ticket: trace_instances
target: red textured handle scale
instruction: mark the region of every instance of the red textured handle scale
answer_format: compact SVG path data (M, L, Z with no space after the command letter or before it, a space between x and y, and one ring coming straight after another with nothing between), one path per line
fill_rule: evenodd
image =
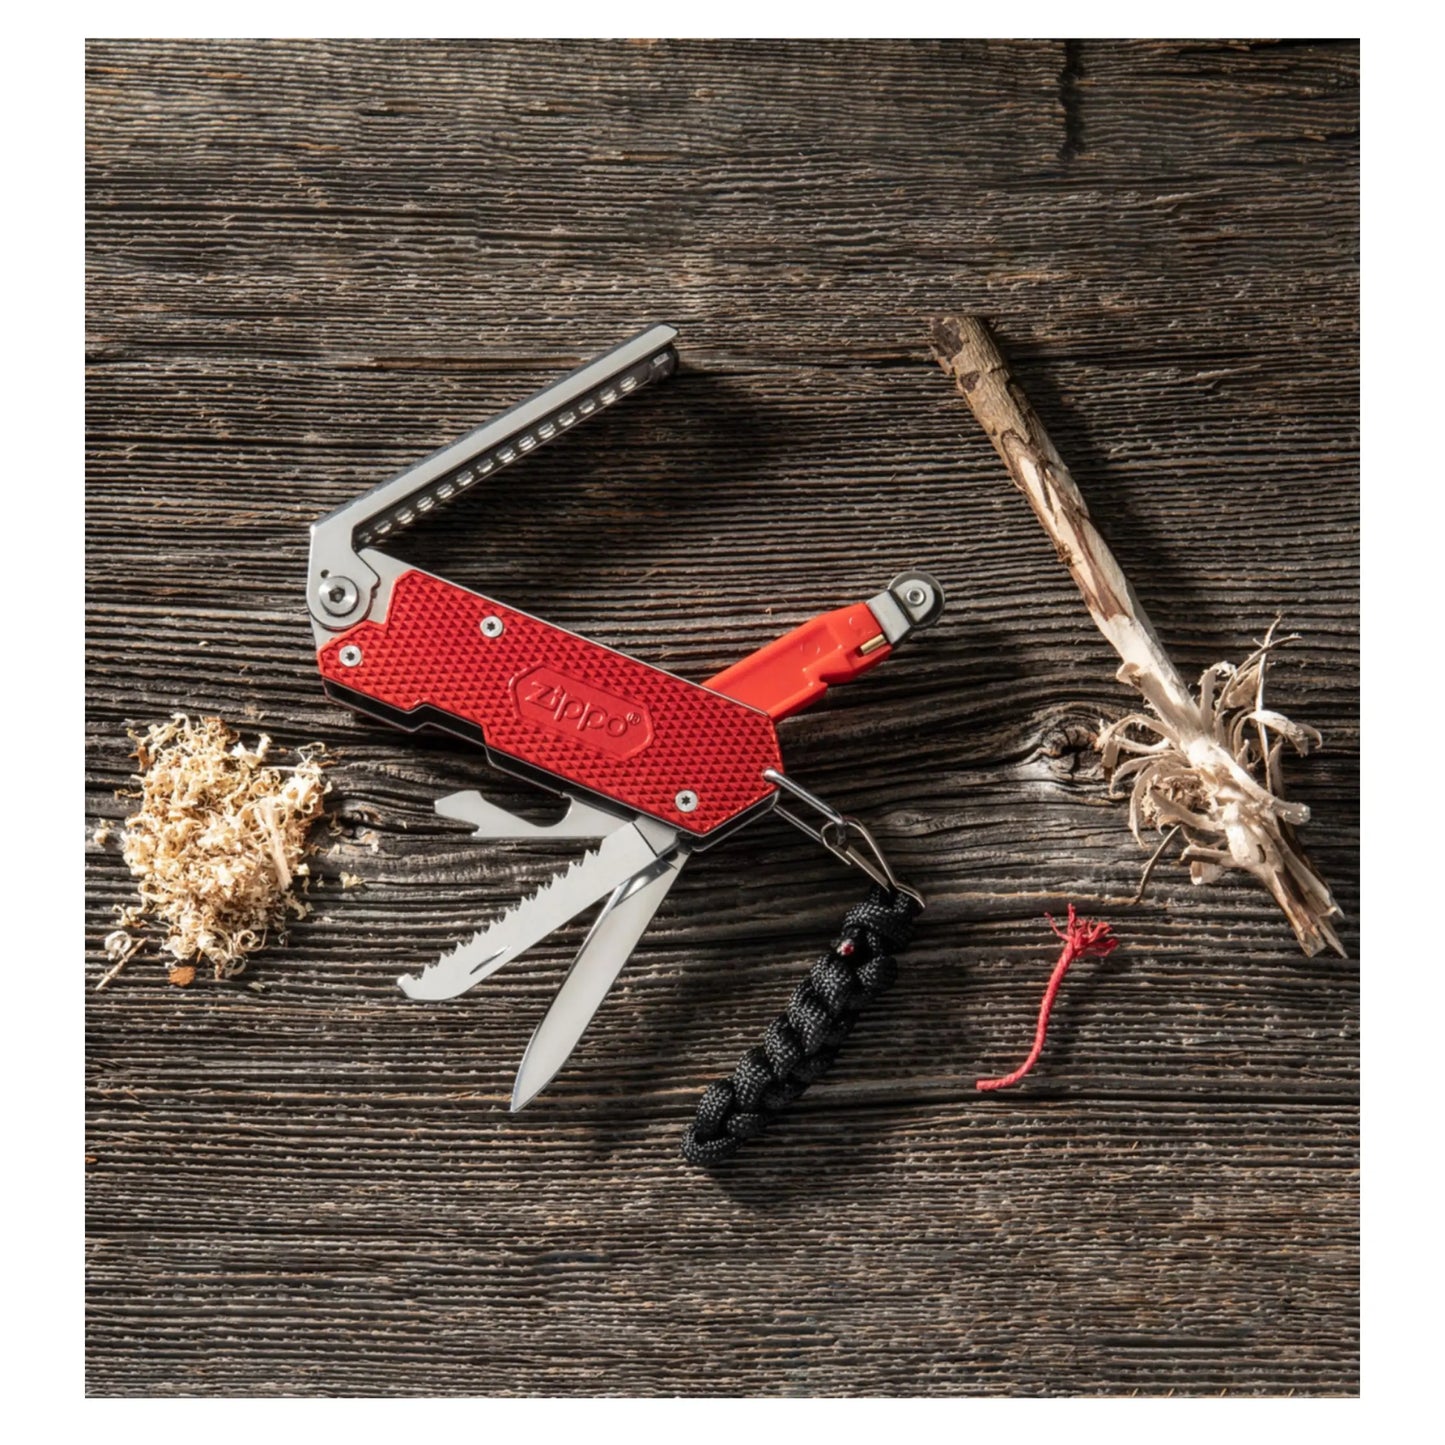
M584 789L702 838L743 816L777 791L761 774L782 767L774 721L763 711L670 674L426 573L412 570L395 579L384 621L364 621L321 646L317 663L328 682L361 700L373 700L405 726L455 719L480 732L491 755ZM696 809L684 813L675 802L680 791L696 795Z

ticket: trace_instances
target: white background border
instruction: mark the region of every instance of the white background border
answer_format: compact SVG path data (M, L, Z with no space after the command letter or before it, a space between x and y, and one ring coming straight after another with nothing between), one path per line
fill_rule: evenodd
M9 1135L6 1322L10 1438L156 1444L200 1435L208 1445L332 1437L357 1445L445 1434L605 1445L610 1439L707 1445L808 1435L841 1445L906 1430L909 1440L1091 1441L1248 1442L1299 1433L1313 1442L1356 1441L1365 1430L1421 1439L1441 1413L1434 1392L1440 1356L1437 1169L1441 944L1426 815L1437 806L1435 624L1440 615L1435 517L1444 477L1431 432L1438 401L1440 47L1424 6L1032 4L989 13L956 4L666 6L659 4L445 5L410 3L29 6L9 23L5 115L10 188L5 237L9 307L8 430L16 450L6 488L17 545L7 558L9 694L5 734L9 923L6 1074ZM1180 35L1364 35L1364 374L1363 559L1370 682L1362 725L1377 749L1363 803L1365 916L1371 940L1365 986L1364 1384L1362 1401L1227 1400L549 1401L84 1400L83 1395L83 1053L76 960L83 896L79 836L83 721L83 158L84 36L231 34L748 35L843 36L886 23L889 35L945 36L977 17L1010 22L1012 35L1093 38L1168 32Z

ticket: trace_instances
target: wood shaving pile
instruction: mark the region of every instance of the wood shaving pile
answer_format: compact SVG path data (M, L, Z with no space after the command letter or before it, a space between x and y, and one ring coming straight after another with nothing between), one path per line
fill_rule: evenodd
M328 785L322 777L321 745L299 750L293 767L266 763L272 740L262 735L253 751L219 718L192 719L177 713L170 721L130 735L137 743L141 804L126 821L122 854L139 883L140 905L120 909L120 927L104 940L112 965L100 984L108 983L145 941L137 933L152 918L168 930L162 946L176 961L169 974L175 984L192 982L198 961L210 962L216 979L234 977L244 971L247 956L263 946L272 932L281 933L288 917L304 917L310 907L293 893L293 884L308 877L309 831L321 814Z
M1329 919L1339 912L1326 885L1296 846L1293 829L1309 820L1309 808L1284 799L1281 759L1286 743L1301 757L1323 744L1320 732L1265 706L1264 691L1272 651L1297 637L1276 637L1273 625L1260 645L1240 667L1221 661L1203 672L1198 689L1196 713L1182 726L1175 710L1130 714L1102 728L1098 741L1113 792L1131 778L1129 825L1137 842L1146 847L1140 830L1147 826L1166 834L1154 857L1181 831L1186 842L1181 855L1195 884L1212 883L1231 867L1253 874L1275 893L1308 949L1315 936L1342 956L1345 950Z

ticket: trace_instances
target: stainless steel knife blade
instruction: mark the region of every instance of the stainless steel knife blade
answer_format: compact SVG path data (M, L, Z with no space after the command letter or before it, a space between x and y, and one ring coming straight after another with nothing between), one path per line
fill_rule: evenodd
M437 1000L455 997L478 983L598 900L645 870L678 845L676 830L641 816L610 834L599 846L565 868L497 921L416 975L403 975L397 982L410 999Z
M617 888L590 931L548 1011L529 1042L518 1071L511 1100L511 1112L519 1112L552 1080L574 1049L690 855L687 849L681 846Z

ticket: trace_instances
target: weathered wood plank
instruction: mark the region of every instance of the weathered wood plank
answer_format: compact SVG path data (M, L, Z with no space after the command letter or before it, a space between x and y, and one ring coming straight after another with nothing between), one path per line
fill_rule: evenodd
M1357 48L1339 43L98 43L88 47L88 821L124 816L125 728L184 707L334 749L340 836L322 860L316 912L249 975L264 988L173 988L140 959L88 1005L89 1387L93 1393L1343 1393L1358 1389L1356 966L1300 956L1269 898L1237 881L1203 892L1163 867L1145 904L1128 907L1141 859L1086 747L1090 728L1131 702L1061 567L926 351L922 317L938 309L986 309L1167 643L1189 671L1243 652L1278 611L1302 637L1277 668L1281 705L1326 732L1328 749L1289 774L1316 814L1305 841L1358 929ZM317 685L300 590L309 520L656 316L683 326L684 372L408 536L406 557L697 678L824 607L855 599L907 564L931 566L953 592L946 619L878 672L786 727L790 770L869 819L931 901L901 984L794 1115L717 1180L688 1170L674 1152L698 1089L758 1036L858 889L829 859L776 823L695 860L570 1066L526 1115L506 1116L512 1067L565 967L575 931L452 1006L418 1010L392 982L547 874L555 848L473 849L430 801L463 786L524 807L528 797L459 745L393 736L330 705ZM1052 953L1040 914L1072 900L1113 918L1127 946L1069 983L1042 1070L1016 1095L981 1099L971 1081L1018 1060ZM99 942L130 885L114 846L88 845L88 981L105 968Z

